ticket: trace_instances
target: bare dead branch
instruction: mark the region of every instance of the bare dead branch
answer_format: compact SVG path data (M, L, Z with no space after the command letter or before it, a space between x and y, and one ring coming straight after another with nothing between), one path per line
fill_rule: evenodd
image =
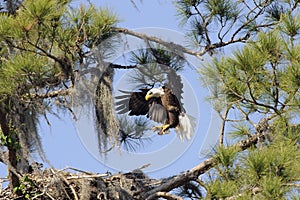
M110 174L104 173L106 174L101 174L87 175L78 175L70 176L66 177L67 180L78 179L94 178L102 177L106 177Z

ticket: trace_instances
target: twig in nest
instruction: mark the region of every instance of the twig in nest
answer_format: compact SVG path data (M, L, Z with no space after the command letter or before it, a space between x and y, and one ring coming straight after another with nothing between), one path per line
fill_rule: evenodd
M38 199L38 197L42 197L44 194L48 196L51 200L55 200L55 198L54 198L49 194L45 191L44 191L40 194L38 194L31 199L33 200L34 199Z
M69 170L71 170L79 172L90 175L95 175L93 173L82 170L72 167L66 167L58 171L59 172Z
M72 185L66 178L64 175L60 174L60 175L63 180L70 188L74 196L74 198L75 200L79 200L79 198L78 197L75 189Z
M53 174L58 174L60 176L67 186L69 186L74 196L74 198L75 200L79 200L78 196L77 195L76 191L72 185L66 178L63 174L59 173L60 172L65 170L61 170L56 172L54 171L56 170L52 169L51 170Z
M70 176L66 178L67 180L76 179L92 178L105 177L106 177L110 174L107 173L105 174L101 174L87 175L80 175Z

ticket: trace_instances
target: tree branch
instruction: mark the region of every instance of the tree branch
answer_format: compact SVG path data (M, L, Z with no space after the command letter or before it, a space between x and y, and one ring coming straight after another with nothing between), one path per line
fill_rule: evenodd
M30 94L30 97L35 98L45 99L46 98L53 98L59 96L66 96L70 94L70 89L61 89L59 90L58 90L42 94Z
M115 69L133 69L137 67L137 65L125 65L127 66L115 64L111 63L110 66L111 67Z
M150 36L142 33L135 32L125 28L114 28L113 31L115 32L122 33L137 37L141 39L142 39L158 43L167 47L170 49L177 49L182 52L196 57L201 60L203 60L202 56L208 52L209 51L232 44L239 42L242 42L248 39L250 35L248 33L244 36L236 39L235 40L233 36L232 39L226 42L223 42L223 41L207 45L207 46L200 51L193 51L178 44L176 44L172 42L167 42L159 38L154 36Z
M209 23L207 22L211 20L211 18L210 16L208 20L205 19L205 18L201 13L198 8L198 7L194 5L195 6L193 6L197 13L200 17L202 21L203 25L203 28L205 31L204 30L206 39L208 45L212 44L211 43L211 40L208 33L207 28L207 27Z
M222 116L221 113L219 114L223 117L220 118L222 118L222 122L220 131L219 136L219 144L220 146L223 145L223 141L224 135L225 127L227 120L226 121L229 112L232 106L233 105L228 105Z
M294 183L286 183L285 186L295 187L300 188L300 184Z
M206 160L193 168L181 174L175 176L168 179L159 186L147 192L146 192L144 197L148 197L147 200L150 200L155 199L156 196L151 196L154 194L160 192L168 192L174 189L183 185L187 182L192 180L197 181L198 177L206 172L212 168L217 164L217 160L213 157L211 157ZM264 138L264 133L257 133L247 139L241 141L230 147L230 148L235 147L239 151L243 151L247 149L258 142L261 138Z
M159 38L154 36L150 36L142 33L135 32L125 28L114 28L113 31L115 32L122 33L137 37L141 39L152 41L163 45L171 49L178 49L183 52L188 54L193 55L201 60L203 60L202 55L200 55L200 53L196 51L193 51L178 44L176 44L172 42L167 42Z
M231 92L237 97L241 99L239 100L243 100L251 104L259 106L266 108L267 108L274 111L276 113L278 113L278 110L272 106L270 105L258 102L254 97L254 96L249 95L251 96L251 99L246 98L245 96L240 94L235 91L229 86L225 84L225 85L230 91Z
M211 50L216 49L222 47L228 46L228 45L240 42L245 42L250 36L250 34L248 33L242 37L236 39L232 38L232 39L226 42L222 42L222 41L214 43L210 45L209 45L201 51L197 53L199 54L198 55L202 56L207 52Z
M257 14L256 12L256 15L249 19L238 28L232 35L231 40L234 40L235 36L239 33L246 27L255 20L263 13L264 9L262 9L261 8ZM264 8L268 5L268 3L267 5L268 1L269 0L266 0L262 3L263 7ZM257 6L253 9L251 11L253 10L253 11L257 8L259 7L256 5ZM250 14L252 12L249 12L249 13Z

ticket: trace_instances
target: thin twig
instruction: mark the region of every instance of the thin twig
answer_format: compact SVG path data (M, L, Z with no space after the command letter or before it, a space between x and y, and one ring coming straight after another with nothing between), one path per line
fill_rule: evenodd
M246 27L250 24L261 15L264 9L262 9L254 16L252 17L254 18L249 19L238 28L237 29L232 35L231 40L234 40L235 36L239 33ZM267 2L270 0L265 0L265 2L263 4L264 8L267 4ZM252 8L253 12L257 7L253 9ZM251 13L250 11L249 14Z
M201 13L197 6L193 6L197 13L200 17L202 21L203 27L204 30L207 43L207 45L210 45L211 43L211 41L208 33L210 33L207 31L207 27L209 23L208 23L211 19L212 16L211 15L207 21L205 18Z
M78 195L77 197L77 193L75 189L72 185L66 178L63 174L59 173L60 172L63 170L57 171L56 171L53 169L51 169L52 173L54 174L58 174L65 183L71 190L73 194L75 200L79 200Z
M236 105L236 107L240 112L243 116L244 114L244 116L246 120L247 121L254 127L255 127L255 123L249 118L249 114L244 111L240 106L241 105Z
M284 186L296 187L300 187L300 184L294 183L287 183L283 185L286 185Z
M75 189L72 185L66 178L64 175L60 174L60 176L63 180L70 188L73 194L75 200L79 200L78 195L77 197L77 193Z
M199 178L195 180L197 183L207 191L208 191L207 185L200 179Z
M99 174L89 175L81 175L69 176L66 178L67 180L78 179L92 178L105 177L109 176L109 174L107 173L103 174Z
M93 173L84 171L76 168L67 166L67 167L64 168L59 170L56 170L55 173L56 174L60 173L64 171L71 170L83 173L90 175L93 175Z
M43 197L43 195L47 195L51 200L55 200L55 198L54 198L49 194L45 191L41 193L36 195L37 196L32 197L32 199L37 199L39 197Z
M233 105L228 105L225 111L224 112L223 117L222 115L222 120L221 127L219 135L219 146L222 146L224 141L222 140L224 140L224 136L226 121L228 114L232 106Z

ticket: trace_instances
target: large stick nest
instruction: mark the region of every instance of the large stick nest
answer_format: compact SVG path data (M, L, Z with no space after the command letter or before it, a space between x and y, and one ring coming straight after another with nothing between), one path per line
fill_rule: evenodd
M153 189L154 185L158 185L157 181L149 178L139 169L128 173L118 174L113 175L109 173L97 174L86 172L72 168L66 168L62 170L58 170L52 168L48 169L42 170L37 170L29 174L24 175L21 180L20 190L23 194L22 196L18 196L8 187L0 191L0 200L24 199L63 200L68 199L77 200L75 199L93 200L97 199L106 200L122 200L141 199L140 193L142 194Z

